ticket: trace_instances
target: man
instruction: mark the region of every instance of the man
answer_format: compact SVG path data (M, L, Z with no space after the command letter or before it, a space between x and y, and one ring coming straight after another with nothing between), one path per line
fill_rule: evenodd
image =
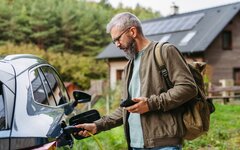
M185 131L182 120L181 105L196 95L197 93L196 85L189 69L183 59L182 59L174 46L170 44L165 44L163 47L163 58L169 73L169 77L174 86L174 87L167 91L165 84L159 72L159 67L155 59L154 50L156 42L151 41L144 36L143 33L140 21L135 15L127 12L121 13L113 17L107 26L107 33L110 33L114 43L117 47L125 52L126 56L129 60L124 71L124 76L123 99L129 98L138 103L125 108L120 107L112 114L108 116L105 116L93 123L76 125L77 127L86 129L78 133L83 136L88 136L87 130L93 134L113 128L123 124L126 137L129 149L138 150L150 149L155 150L177 150L181 148Z

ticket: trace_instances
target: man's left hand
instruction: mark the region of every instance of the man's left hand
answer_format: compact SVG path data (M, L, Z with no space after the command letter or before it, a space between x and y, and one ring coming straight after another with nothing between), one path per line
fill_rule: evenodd
M131 106L125 108L126 110L132 113L138 113L142 114L148 112L149 110L149 108L147 102L147 98L145 97L140 97L136 98L131 99L136 102L137 102L137 103Z

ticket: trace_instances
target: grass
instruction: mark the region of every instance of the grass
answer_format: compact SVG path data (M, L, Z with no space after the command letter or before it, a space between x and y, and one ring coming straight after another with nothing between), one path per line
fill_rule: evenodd
M185 141L184 144L183 150L232 150L239 149L240 145L240 105L232 105L230 104L224 105L217 103L215 104L216 110L211 116L211 123L210 128L208 133L192 141ZM123 150L127 149L126 141L125 140L122 126L106 132L103 132L99 134L95 135L99 140L102 145L104 150ZM78 141L75 140L73 150L99 150L98 146L93 137L91 137Z
M212 115L211 113L211 122L209 132L205 135L204 135L197 139L192 141L186 141L184 146L184 150L191 150L204 149L229 150L233 150L237 149L240 145L240 115L239 117L240 111L240 105L230 105L232 104L227 105L217 104L219 103L215 104L216 110Z
M100 142L103 148L103 150L125 150L127 149L127 145L125 140L122 126L120 127L118 127L106 132L103 132L99 134L95 135L95 139L96 137ZM97 143L94 139L93 137L90 137L79 141L75 141L75 143L73 149L74 150L100 150L100 149Z

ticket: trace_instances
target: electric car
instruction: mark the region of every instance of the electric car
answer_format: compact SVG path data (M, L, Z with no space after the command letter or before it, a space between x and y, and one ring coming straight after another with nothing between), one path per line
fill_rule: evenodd
M37 149L42 146L46 149L68 145L72 147L73 139L70 134L63 131L64 127L68 126L69 120L77 113L74 109L77 103L90 101L91 96L86 93L79 91L75 91L74 96L74 100L70 100L69 95L60 77L55 68L46 61L30 54L16 54L14 55L0 56L0 149Z

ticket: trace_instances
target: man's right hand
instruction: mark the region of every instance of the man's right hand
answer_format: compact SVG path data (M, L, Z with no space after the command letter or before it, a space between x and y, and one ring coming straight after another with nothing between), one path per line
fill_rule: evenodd
M86 123L82 124L79 124L74 127L85 129L83 130L82 130L79 132L77 133L81 136L87 137L90 136L88 133L89 132L93 134L95 134L97 132L97 128L95 123Z

